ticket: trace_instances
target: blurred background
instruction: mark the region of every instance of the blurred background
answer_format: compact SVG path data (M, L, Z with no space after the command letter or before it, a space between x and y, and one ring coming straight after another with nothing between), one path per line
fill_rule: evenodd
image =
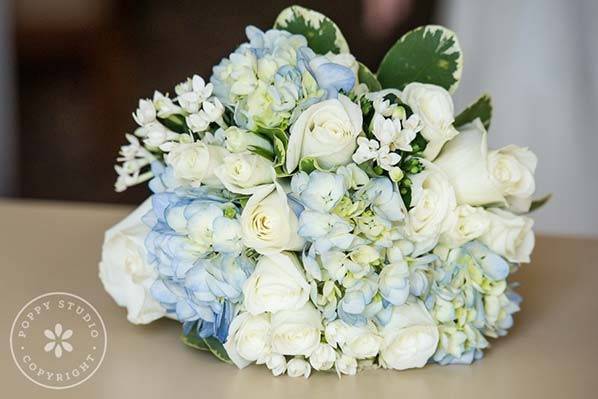
M456 31L463 47L465 67L461 84L455 95L456 113L487 91L494 99L494 116L490 134L490 146L497 147L512 143L533 148L540 160L536 176L538 196L553 192L553 200L535 215L540 233L598 236L598 132L594 121L598 111L598 1L592 0L476 0L435 0L219 1L179 0L175 2L151 0L0 0L0 196L28 198L105 202L137 203L149 194L145 185L118 194L113 191L115 176L113 166L119 146L124 143L124 133L135 128L131 115L139 98L150 97L154 89L171 92L174 85L195 73L209 78L212 66L244 40L244 26L251 24L267 30L281 9L291 4L300 4L328 15L340 26L355 56L375 71L386 50L405 32L421 24L440 23Z

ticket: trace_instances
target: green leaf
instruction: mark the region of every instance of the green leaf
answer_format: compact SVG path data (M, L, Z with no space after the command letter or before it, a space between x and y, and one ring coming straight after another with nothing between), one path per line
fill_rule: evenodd
M159 122L166 127L171 130L177 133L186 133L189 131L184 115L173 114L166 118L158 118Z
M228 355L222 344L215 337L202 338L196 335L195 332L191 332L189 335L185 335L181 334L181 339L184 344L199 350L209 351L216 357L220 360L224 362L229 364L233 364Z
M376 77L366 66L361 63L359 63L358 75L358 79L359 83L364 83L368 88L372 92L379 91L383 88L380 83Z
M284 165L286 160L286 153L285 144L278 137L274 137L273 142L275 159L274 157L274 167L276 168Z
M268 150L261 147L253 146L247 146L248 150L253 153L261 156L266 159L270 161L274 161L275 157L275 155L273 152L269 151Z
M329 52L337 53L349 53L349 48L347 42L338 27L332 20L320 13L303 7L294 5L283 10L276 19L274 24L274 28L288 31L294 34L300 34L306 37L309 47L318 54L325 54Z
M220 360L228 364L233 364L228 355L225 349L220 341L213 337L209 337L204 339L206 345L212 354Z
M479 117L486 130L488 130L490 126L492 114L492 105L491 98L488 94L484 94L475 102L462 111L455 119L453 125L457 128L472 122Z
M542 207L551 199L552 195L553 194L548 194L538 199L532 201L529 211L530 212L532 212Z
M188 335L181 334L180 337L181 341L186 345L191 347L195 349L201 350L208 351L209 349L204 340L204 339L198 337L193 333L191 333Z
M318 169L317 164L318 166L317 160L313 158L307 157L302 159L301 159L299 163L299 170L308 174Z
M427 25L415 29L407 33L397 41L393 47L386 54L378 70L377 76L383 88L396 88L402 90L408 83L417 82L439 85L452 92L456 89L462 72L462 54L456 35L451 31L443 27L435 25Z

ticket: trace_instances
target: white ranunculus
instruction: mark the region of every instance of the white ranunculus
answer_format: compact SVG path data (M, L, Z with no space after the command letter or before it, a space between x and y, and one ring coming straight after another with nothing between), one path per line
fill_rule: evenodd
M264 184L273 183L276 175L272 162L256 154L248 153L234 153L225 157L222 164L215 169L215 173L225 188L232 192L242 194L251 194Z
M441 236L440 243L446 245L451 248L457 248L470 241L476 239L486 232L489 226L489 218L486 211L480 207L474 207L464 204L457 206L454 212L456 220L452 227Z
M309 298L310 287L306 280L300 264L295 255L283 252L261 256L254 270L243 286L244 304L248 312L252 314L258 314L264 312L275 312L283 310L297 310L302 308L307 302Z
M412 182L411 189L411 208L408 213L408 219L404 229L409 239L415 243L414 256L427 252L435 246L441 234L450 229L454 222L454 210L456 206L455 193L444 172L430 162L422 160L425 168L422 172L410 177Z
M305 360L299 357L292 358L287 364L287 375L290 377L301 377L308 378L311 372L311 367L309 363Z
M256 190L250 198L242 212L241 223L244 244L262 254L280 252L284 250L290 250L297 251L303 249L304 241L297 233L298 225L298 218L289 205L286 193L280 185L272 184Z
M136 324L146 324L164 316L166 312L151 295L149 290L157 275L155 268L147 263L147 254L144 243L145 238L150 230L140 219L152 208L150 199L148 199L122 221L106 231L102 252L102 258L99 265L99 275L105 289L119 305L127 308L129 322Z
M313 352L309 358L310 363L313 368L317 370L329 370L334 365L336 358L336 352L332 346L321 342Z
M363 326L353 326L346 323L338 319L327 325L326 334L331 335L330 331L335 329L335 341L341 348L343 353L356 359L364 359L374 357L378 354L382 341L382 339L377 330L376 326L371 322Z
M301 113L290 129L290 134L286 157L286 165L288 173L294 171L303 157L314 157L323 168L330 168L347 164L351 162L352 155L356 148L357 136L362 132L362 115L360 107L344 95L339 95L339 99L331 99L314 104Z
M434 162L448 177L454 188L458 203L475 206L496 203L505 204L505 198L499 186L491 176L488 167L487 133L480 120L476 118L474 122L463 127L460 134L448 143Z
M480 241L492 250L512 262L521 262L526 263L530 261L530 255L533 249L535 242L534 234L532 230L533 222L531 218L523 216L518 216L501 209L493 208L486 212L488 216L490 224L488 230L480 237Z
M229 357L237 367L243 368L251 363L261 359L268 354L270 341L270 315L265 313L258 315L252 315L246 311L236 316L232 321L230 325L227 339L224 347Z
M306 303L300 310L286 310L277 312L272 315L271 346L273 352L285 355L301 355L309 357L320 343L320 338L322 329L320 312L310 303Z
M425 158L429 160L434 160L446 142L457 136L459 132L453 127L454 117L454 108L451 96L444 88L434 85L414 82L407 85L402 92L402 98L419 118L423 125L421 133L428 143L424 151Z
M383 367L400 370L423 367L436 350L439 339L439 331L434 321L422 302L418 301L409 303L393 308L392 315L389 321L382 329L383 343L380 353L380 362Z
M350 356L343 354L338 357L335 363L335 367L338 375L342 374L349 375L355 375L357 371L357 360Z
M519 212L527 212L531 204L531 198L535 190L535 182L534 175L537 164L537 156L527 148L523 148L513 145L509 145L498 150L490 151L488 155L488 166L490 174L500 187L508 202L511 208Z
M190 143L180 143L174 146L170 152L164 156L167 164L173 167L175 177L187 182L192 186L196 187L202 184L221 187L220 181L216 176L214 172L215 168L221 164L227 153L224 148L213 145L207 145L201 142L194 142Z

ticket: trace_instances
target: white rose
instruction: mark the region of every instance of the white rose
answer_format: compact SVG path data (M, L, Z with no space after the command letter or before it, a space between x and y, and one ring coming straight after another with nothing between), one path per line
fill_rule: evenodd
M305 360L296 356L295 358L291 359L287 364L287 375L291 377L301 377L308 378L311 372L311 367L309 363Z
M364 359L376 356L379 352L382 340L373 322L370 322L364 326L354 326L347 324L338 318L326 327L326 335L332 335L330 331L334 330L335 340L342 350L344 354L356 359Z
M441 236L440 243L452 248L457 248L470 241L476 239L486 232L489 226L489 219L484 209L479 207L474 207L465 204L457 206L454 212L456 220L451 229L450 229Z
M490 224L488 230L480 237L480 241L492 250L512 262L522 262L526 263L530 261L530 255L534 247L535 239L532 229L534 221L530 218L516 215L498 208L494 208L485 212L488 216Z
M287 364L285 357L279 354L271 354L267 356L265 363L267 367L271 371L274 376L278 376L283 374L286 370Z
M436 244L440 235L452 227L454 220L454 210L456 206L455 194L453 188L442 171L432 163L422 160L425 167L423 171L410 177L412 182L411 189L411 208L408 213L408 219L405 227L408 237L416 244L412 256L417 256L433 248Z
M380 362L383 367L400 370L423 367L436 350L439 339L439 333L434 321L422 302L418 301L409 303L393 308L392 315L388 323L383 327L382 332L384 341L380 353Z
M421 133L428 143L424 151L425 158L429 160L434 160L446 142L457 136L459 132L453 127L454 117L454 108L452 99L450 94L442 87L430 84L416 83L410 83L404 89L402 93L402 98L422 122L423 126Z
M120 306L126 307L128 313L127 317L130 322L136 324L146 324L165 316L165 311L151 295L149 290L157 275L155 268L147 263L147 255L144 243L145 238L149 232L149 228L140 220L152 207L151 200L148 199L122 221L106 231L102 252L102 257L99 267L99 276L106 290Z
M273 148L269 141L256 134L241 128L235 126L231 126L224 131L223 134L225 138L225 145L227 150L231 152L244 152L249 151L252 147L261 148L273 153Z
M253 272L243 285L244 304L248 312L252 314L258 314L264 312L276 312L282 310L299 310L305 305L309 298L310 287L305 278L298 260L294 255L282 252L261 256Z
M490 173L501 189L511 207L515 210L521 212L527 212L531 204L531 197L535 190L535 184L534 175L537 164L537 156L527 148L523 148L513 145L509 145L498 150L490 151L488 155L488 166Z
M270 324L270 314L252 315L246 311L236 316L232 321L230 325L227 339L224 347L229 357L237 367L243 368L251 363L260 359L267 355L269 350Z
M336 352L332 346L321 342L313 352L309 358L310 363L313 368L317 370L329 370L334 365L336 358Z
M264 184L272 183L275 179L276 174L272 162L256 154L248 153L234 153L225 157L222 164L215 169L215 173L225 187L230 191L234 193L245 194L251 194Z
M331 99L312 105L302 113L290 128L290 134L286 157L286 171L291 172L296 169L301 159L305 157L314 157L322 167L327 168L349 164L356 147L357 136L362 132L362 117L361 108L343 95L339 95L339 99Z
M274 184L262 187L253 193L242 212L241 223L244 244L262 254L279 252L285 250L297 251L303 249L304 241L297 233L298 225L298 218L289 206L286 194L280 185Z
M481 205L496 203L505 204L505 199L503 193L490 174L488 167L488 159L487 133L480 120L476 118L474 122L463 127L460 134L448 143L434 162L448 177L454 188L457 200L460 204Z
M335 367L338 375L342 374L351 375L355 375L357 371L357 361L356 359L344 354L340 355L335 362Z
M221 186L221 183L214 173L215 168L221 164L227 152L224 148L213 145L207 145L201 142L193 142L191 143L180 143L174 146L170 152L165 155L165 161L168 165L172 166L176 177L183 180L196 187L202 184L213 186Z
M321 313L308 302L304 307L298 310L290 310L280 311L272 315L272 330L271 347L273 352L285 355L301 355L309 357L318 346L320 342L321 330Z

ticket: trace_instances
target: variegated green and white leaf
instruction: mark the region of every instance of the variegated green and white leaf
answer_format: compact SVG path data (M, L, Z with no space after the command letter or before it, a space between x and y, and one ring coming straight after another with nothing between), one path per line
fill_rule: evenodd
M538 199L532 201L529 211L530 212L532 212L539 209L548 203L552 196L552 194L548 194Z
M492 106L491 97L487 94L485 94L464 110L455 118L454 125L457 128L465 125L473 121L478 118L479 118L487 131L490 127L492 114Z
M383 88L374 73L369 70L366 66L359 62L358 75L358 79L359 83L365 84L371 92L379 91Z
M457 88L462 72L462 54L458 40L455 33L441 26L429 25L417 28L407 33L397 41L393 47L386 54L378 70L377 76L383 88L396 88L401 90L408 84L412 82L430 83L443 87L451 92Z
M283 10L276 19L274 24L274 28L288 31L294 34L300 34L306 37L310 48L318 54L325 54L329 52L337 53L349 53L349 48L347 42L337 25L329 18L318 12L299 6L294 5Z

